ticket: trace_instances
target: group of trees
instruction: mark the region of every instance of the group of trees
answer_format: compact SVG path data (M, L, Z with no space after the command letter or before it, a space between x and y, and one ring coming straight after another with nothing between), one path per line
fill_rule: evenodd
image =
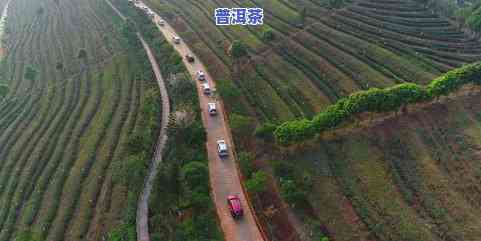
M481 63L473 63L451 71L434 80L426 86L422 86L412 83L404 83L385 89L372 88L368 90L354 93L347 97L341 99L318 114L311 120L305 119L290 121L284 123L277 127L274 134L279 144L286 145L300 142L313 137L320 132L335 128L345 121L350 120L358 114L365 112L383 112L398 111L400 108L410 104L428 101L447 95L457 90L467 84L481 85Z
M458 21L461 26L465 26L474 31L478 33L481 31L481 2L478 2L478 3L467 6L462 7L455 10L453 14L454 15L453 17Z

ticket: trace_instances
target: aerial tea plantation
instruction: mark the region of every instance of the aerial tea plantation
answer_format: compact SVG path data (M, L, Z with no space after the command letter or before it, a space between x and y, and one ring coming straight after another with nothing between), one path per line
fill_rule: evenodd
M257 180L260 171L268 174L267 188L252 193L257 214L273 240L360 240L477 240L481 232L479 215L480 167L481 151L479 89L472 83L479 83L479 73L472 76L466 85L437 96L433 96L382 114L366 113L353 116L339 125L339 129L319 136L317 132L290 147L281 147L272 133L286 121L322 118L316 114L333 109L332 105L353 94L359 99L393 88L397 90L416 84L414 88L432 88L434 80L451 78L452 74L442 77L449 71L481 60L481 41L458 26L455 22L428 8L427 1L401 0L366 0L344 1L296 0L148 0L148 4L169 21L187 44L197 53L217 82L219 92L225 103L245 177ZM264 8L264 26L216 26L213 15L216 8L255 7ZM462 74L453 78L452 83L464 82ZM294 131L304 126L292 126Z
M88 0L15 0L10 2L2 42L5 51L0 64L0 189L0 240L105 240L109 232L125 220L127 210L136 208L136 196L141 187L150 156L152 144L156 139L159 114L159 95L149 63L136 42L137 38L128 35L124 24L104 1ZM127 157L135 152L137 162L133 163ZM1 0L0 5L2 9L8 1Z

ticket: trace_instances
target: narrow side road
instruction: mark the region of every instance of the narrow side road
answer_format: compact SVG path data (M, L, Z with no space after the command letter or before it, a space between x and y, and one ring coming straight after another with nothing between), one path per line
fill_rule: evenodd
M162 156L163 150L167 141L167 132L166 134L170 112L170 105L168 93L163 79L161 75L160 69L150 48L139 33L137 34L148 56L155 74L159 87L161 95L162 105L161 130L156 144L154 156L150 168L137 208L137 241L150 241L148 220L149 200L155 178L157 175L159 165L162 161Z
M6 53L5 46L3 46L3 35L5 31L7 18L8 14L8 8L11 1L12 0L9 0L5 5L1 13L0 18L0 60L4 57Z
M205 95L202 88L203 81L193 80L196 82L202 113L202 120L207 133L207 147L209 162L209 167L210 183L212 191L212 195L223 232L227 241L265 241L252 210L246 198L240 179L237 165L233 151L234 147L229 127L226 119L222 101L213 96ZM197 71L201 70L204 72L211 89L215 91L215 83L205 67L185 43L181 42L177 44L172 43L172 37L178 36L173 28L164 20L163 27L158 24L163 19L158 15L154 13L153 21L164 36L173 46L183 58L184 63L191 75L195 78ZM240 220L235 220L231 217L227 202L227 196L234 194L239 195L244 211L244 215ZM218 154L217 147L217 140L225 140L228 145L229 157L221 159ZM207 112L207 105L212 102L216 102L218 115L214 116L210 116ZM138 1L134 4L139 8L150 9L143 2ZM196 62L190 63L184 57L188 54L194 56Z
M143 47L147 54L156 78L160 92L162 104L162 108L161 127L155 148L155 152L153 156L153 160L151 161L148 175L145 181L143 190L138 203L136 217L136 221L137 241L150 241L148 220L149 204L149 200L155 178L157 175L159 166L162 161L162 156L163 150L167 141L167 129L170 113L170 103L168 93L158 64L149 46L143 38L140 33L136 32L137 35L143 46ZM108 5L125 21L126 17L108 0L105 0Z

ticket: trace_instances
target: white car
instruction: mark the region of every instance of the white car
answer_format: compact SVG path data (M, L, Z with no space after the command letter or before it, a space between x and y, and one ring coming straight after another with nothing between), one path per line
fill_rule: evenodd
M205 84L202 84L203 93L207 95L209 95L211 92L210 85L207 83L203 83Z
M199 81L203 81L207 80L205 78L205 73L201 70L200 69L197 73L197 78Z
M212 117L212 115L216 115L217 114L216 103L208 103L208 112Z
M180 44L181 40L179 37L175 36L173 37L172 38L173 42L176 44Z
M165 25L165 21L163 20L159 20L158 23L160 26L164 26Z
M223 157L228 156L228 151L226 142L223 140L218 140L217 143L218 153L220 157Z

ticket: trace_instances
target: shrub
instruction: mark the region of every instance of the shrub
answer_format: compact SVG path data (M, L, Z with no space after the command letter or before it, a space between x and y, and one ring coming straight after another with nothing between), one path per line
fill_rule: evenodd
M275 175L281 178L282 179L293 179L295 176L295 166L291 163L283 161L273 161L272 166L273 166Z
M262 33L262 39L267 42L269 42L275 39L275 35L272 28L269 27L265 29Z
M85 49L80 49L78 54L78 58L81 59L85 59L87 57L87 53Z
M262 192L266 191L267 187L266 185L267 179L267 175L265 172L261 171L256 171L258 172L253 173L251 178L246 181L246 187L249 193L256 194L262 193Z
M135 225L129 224L122 224L111 232L108 236L108 240L111 241L135 241L136 239L136 233L135 229L136 229Z
M24 74L25 79L30 80L32 81L36 79L37 74L37 70L30 66L28 66L26 67L25 76Z
M256 128L254 133L256 137L266 140L272 140L274 136L273 137L273 132L274 132L277 126L275 124L268 122L261 125Z
M231 56L235 59L237 59L246 56L248 52L247 51L247 47L245 44L238 40L234 40L231 46Z
M250 137L253 132L254 128L254 120L250 117L234 113L232 113L229 117L229 123L232 130L235 136L243 138Z
M0 99L5 97L7 94L9 90L9 87L8 86L4 84L0 84Z
M287 180L281 180L280 189L281 187L281 196L289 203L293 205L302 205L307 201L307 197L305 192L304 192L302 188L299 188L299 186L295 181L290 179L285 179Z
M312 124L312 122L306 119L301 119L303 120L298 120L286 122L282 124L276 129L274 133L276 137L278 142L282 144L290 144L296 142L300 142L306 139L312 138L316 133L313 129L314 127Z
M242 174L247 178L251 178L250 177L254 171L253 160L254 158L252 154L248 152L240 152L238 155L239 163Z

